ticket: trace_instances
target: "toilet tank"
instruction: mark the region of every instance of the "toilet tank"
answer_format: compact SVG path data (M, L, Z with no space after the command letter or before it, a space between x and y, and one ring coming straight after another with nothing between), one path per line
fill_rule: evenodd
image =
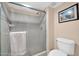
M57 41L57 48L62 51L68 54L69 55L74 55L75 43L73 40L71 40L63 38L58 38L56 39Z

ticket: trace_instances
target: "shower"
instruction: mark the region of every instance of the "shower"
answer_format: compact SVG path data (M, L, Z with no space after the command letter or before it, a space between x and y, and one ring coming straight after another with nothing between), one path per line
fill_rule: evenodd
M27 37L26 42L26 46L27 50L26 48L27 53L26 53L21 56L29 56L40 55L38 56L42 55L46 55L46 12L42 10L35 8L25 6L19 3L11 2L7 2L9 3L4 3L0 4L3 6L1 7L2 9L1 11L5 14L0 15L4 18L6 19L1 19L1 24L2 30L1 28L2 34L5 34L5 35L6 36L2 35L0 36L2 36L1 41L1 55L6 55L4 56L11 55L12 51L11 49L12 45L13 42L11 41L10 34L12 32L27 32L26 39ZM5 25L6 23L6 27ZM6 35L5 33L7 33ZM17 44L19 44L18 42ZM15 46L14 44L13 46ZM3 30L4 29L6 30ZM4 36L4 39L3 37Z

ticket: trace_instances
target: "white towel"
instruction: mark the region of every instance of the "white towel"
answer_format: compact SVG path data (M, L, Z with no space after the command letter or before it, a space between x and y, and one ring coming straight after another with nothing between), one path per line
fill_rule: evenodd
M13 56L24 55L26 52L26 32L10 32L10 37L11 49L11 55Z

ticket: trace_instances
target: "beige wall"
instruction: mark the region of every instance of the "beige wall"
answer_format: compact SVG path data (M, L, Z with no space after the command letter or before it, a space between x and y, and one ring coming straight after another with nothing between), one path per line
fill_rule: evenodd
M65 23L58 23L58 12L76 3L71 3L71 2L68 2L68 3L63 3L63 4L55 8L54 8L54 38L56 39L56 38L58 38L58 37L64 37L64 38L68 38L68 39L74 40L76 43L75 55L78 55L79 56L79 20L76 21L65 22ZM51 24L51 22L50 22L50 24L49 24L51 27L52 25L50 25ZM52 40L54 39L52 38ZM49 21L51 21L49 20ZM53 10L52 10L53 11ZM53 19L52 19L53 20ZM53 23L53 22L52 23ZM52 29L51 29L52 30ZM52 31L51 31L52 32ZM51 35L50 35L51 36ZM51 45L50 46L51 46Z
M54 20L54 16L53 11L54 13L53 8L49 7L45 10L47 11L46 15L47 13L47 48L48 52L52 49L54 48L54 40L53 42L54 36L54 23L53 18Z

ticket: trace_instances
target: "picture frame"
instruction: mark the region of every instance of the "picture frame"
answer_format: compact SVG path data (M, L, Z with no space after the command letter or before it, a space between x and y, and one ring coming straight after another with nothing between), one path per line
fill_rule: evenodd
M77 20L79 20L79 10L78 12L79 8L78 4L79 6L78 2L77 4L75 4L59 12L58 13L58 22L60 23L72 21Z

